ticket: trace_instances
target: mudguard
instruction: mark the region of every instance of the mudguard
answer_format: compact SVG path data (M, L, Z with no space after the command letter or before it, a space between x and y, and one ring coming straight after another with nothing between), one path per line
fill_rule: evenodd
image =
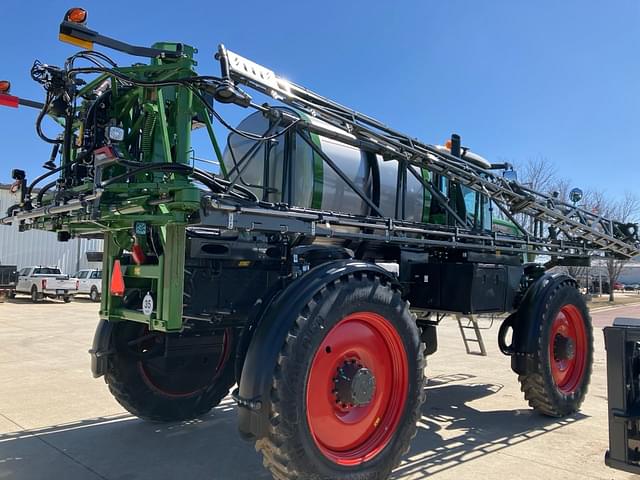
M98 324L95 332L92 347L89 351L91 358L91 370L94 378L98 378L106 373L107 365L107 358L109 353L111 337L116 323L101 319Z
M517 312L508 319L513 329L512 343L509 348L512 356L511 361L512 370L518 374L525 374L535 367L533 354L537 348L539 328L546 297L560 283L569 281L575 284L577 289L577 284L572 277L562 274L555 275L546 273L539 278L530 286L518 308Z
M374 264L352 259L344 259L329 262L319 265L291 283L282 291L265 312L254 333L245 359L238 391L235 396L239 406L238 413L239 429L242 436L252 441L266 435L269 424L269 406L271 385L277 358L284 341L300 311L324 285L341 277L358 272L372 272L386 278L397 285L397 279L388 271Z

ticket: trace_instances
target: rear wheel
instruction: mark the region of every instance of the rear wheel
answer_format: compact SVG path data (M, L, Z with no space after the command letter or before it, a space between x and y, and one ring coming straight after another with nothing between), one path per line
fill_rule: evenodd
M38 301L39 297L36 285L32 286L30 294L31 296L31 300L34 304L35 303Z
M72 301L72 297L70 296L64 296L63 299L64 303L70 303Z
M123 322L116 327L113 340L116 352L110 356L105 380L112 394L123 407L133 414L141 418L158 421L176 421L194 418L205 414L218 404L228 393L235 380L233 363L236 334L233 328L179 335L190 335L198 345L198 351L174 353L168 357L164 355L166 334L150 332L146 325L130 322Z
M268 436L257 441L256 448L262 452L265 465L276 479L310 478L363 480L386 478L407 450L414 435L424 397L423 382L424 355L415 321L399 292L379 278L365 275L347 277L326 285L308 305L301 305L298 319L287 337L274 373L270 406L271 427Z
M571 282L562 282L539 301L546 305L539 325L537 350L535 354L535 369L525 375L518 375L522 390L531 407L540 412L549 416L560 417L576 412L584 400L589 385L593 356L593 338L591 321L587 306L582 296Z
M98 292L96 286L92 287L89 296L91 301L96 302L97 302L100 300L100 296Z

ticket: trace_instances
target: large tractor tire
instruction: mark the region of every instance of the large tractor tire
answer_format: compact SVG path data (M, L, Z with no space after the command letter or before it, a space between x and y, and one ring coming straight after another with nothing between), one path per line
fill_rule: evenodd
M110 391L117 401L128 411L134 415L147 420L158 421L177 421L191 419L204 415L219 403L229 392L235 381L233 360L236 341L236 332L232 329L223 329L212 332L211 338L217 349L202 353L186 354L167 358L163 357L164 345L163 335L150 333L146 325L133 322L122 322L115 328L113 342L116 351L109 358L105 379Z
M593 337L591 320L586 303L572 281L562 281L549 291L545 291L536 301L545 306L541 309L542 315L538 322L537 347L534 353L534 368L518 377L525 398L533 409L548 416L561 417L574 413L579 409L586 395L590 379L593 356Z
M423 377L424 359L423 348L415 321L399 291L373 274L355 274L327 284L307 305L300 305L298 317L285 340L274 371L269 405L270 427L267 436L256 441L256 448L263 453L264 464L277 480L300 479L321 479L362 480L386 478L407 451L415 434L424 398Z

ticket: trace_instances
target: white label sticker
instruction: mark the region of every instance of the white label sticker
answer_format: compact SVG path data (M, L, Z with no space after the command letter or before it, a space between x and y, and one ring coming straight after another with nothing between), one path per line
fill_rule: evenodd
M150 316L151 315L153 311L154 305L153 299L149 292L148 292L143 299L142 306L143 313L148 316Z

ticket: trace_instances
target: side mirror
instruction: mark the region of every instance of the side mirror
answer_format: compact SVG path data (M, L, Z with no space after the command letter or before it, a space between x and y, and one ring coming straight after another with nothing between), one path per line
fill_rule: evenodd
M516 170L510 169L509 170L505 170L503 173L503 178L509 182L514 181L512 182L517 182L518 178Z
M571 202L575 204L579 202L583 197L583 192L581 189L577 188L573 188L570 192L569 194L569 198Z

